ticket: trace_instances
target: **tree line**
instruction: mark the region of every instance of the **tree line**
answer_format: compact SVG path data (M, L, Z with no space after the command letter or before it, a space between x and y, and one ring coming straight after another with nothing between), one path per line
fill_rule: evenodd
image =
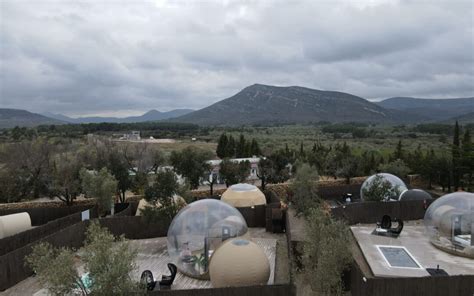
M215 156L212 152L190 146L180 151L174 151L167 157L155 146L143 143L118 143L94 137L88 137L81 141L69 139L37 137L33 139L0 145L0 198L2 202L13 202L46 196L58 198L69 204L85 191L81 183L81 168L97 172L105 168L116 182L116 197L123 202L127 191L143 194L150 181L150 175L156 175L160 168L171 164L173 172L183 177L191 189L196 189L202 184L211 186L211 193L216 181L213 172L213 168L208 161ZM411 173L419 174L427 180L429 185L438 184L446 191L462 189L472 191L473 185L472 177L474 170L474 148L469 129L456 124L453 129L453 137L450 151L423 150L421 146L413 150L405 150L402 139L387 157L377 151L371 150L358 151L352 148L344 142L327 145L315 142L309 150L302 142L298 149L282 148L264 155L256 139L248 140L242 134L237 141L223 133L220 137L216 152L223 160L220 166L220 176L228 186L245 181L250 173L250 162L234 162L230 158L256 156L260 157L257 174L264 190L267 183L279 183L287 181L298 169L301 163L308 163L321 175L345 179L348 183L351 177L368 175L382 171L395 174L402 178Z
M0 152L0 202L15 202L42 197L57 198L70 205L80 194L87 194L83 181L87 175L80 172L87 170L98 174L104 170L112 177L116 185L113 193L119 201L124 202L127 190L142 195L150 184L151 175L156 175L166 164L171 164L177 174L181 174L193 189L199 186L200 179L209 169L206 161L211 158L213 153L192 147L188 147L182 151L173 152L168 159L160 150L149 144L143 143L130 143L121 145L111 141L96 138L88 139L86 143L70 140L66 143L57 143L50 139L39 137L33 140L4 144Z
M245 139L244 135L240 135L238 140L235 140L232 135L228 136L224 132L219 138L217 147L216 152L217 156L222 159L227 158L246 158L254 156L260 156L262 153L259 146L258 142L254 139L250 140Z
M42 125L30 128L17 126L11 129L6 130L1 133L3 137L14 141L25 140L31 140L39 136L44 136L51 137L58 136L70 138L78 138L88 134L107 133L122 133L126 131L137 130L141 131L142 137L147 137L152 136L158 138L181 138L187 136L207 135L210 129L193 124L183 123L156 122L150 121L148 122L126 123L110 123L106 122L102 123L65 124L59 125Z
M461 189L473 191L474 153L474 147L471 136L471 130L467 127L462 128L456 121L454 128L451 126L453 137L450 150L436 152L432 149L424 150L420 145L414 150L406 150L401 139L389 155L384 156L379 151L371 150L356 151L344 142L331 145L325 145L316 141L309 150L301 143L299 149L289 149L287 144L284 149L278 150L263 158L260 163L258 175L262 182L263 189L266 182L277 183L286 181L298 168L298 163L307 163L318 171L320 175L329 176L335 179L344 178L348 183L351 177L365 176L381 172L391 173L403 178L410 174L418 174L428 181L429 188L435 183L441 186L443 191L449 191Z

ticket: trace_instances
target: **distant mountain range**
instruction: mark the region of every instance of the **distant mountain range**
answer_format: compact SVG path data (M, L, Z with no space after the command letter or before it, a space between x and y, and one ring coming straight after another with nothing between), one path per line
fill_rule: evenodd
M38 114L30 112L25 110L15 109L0 108L0 128L12 128L16 126L27 127L31 127L43 124L62 124L65 122L55 119L51 118Z
M451 124L457 121L461 124L474 123L474 112L470 112L459 116L453 117L443 121L440 123L446 123Z
M256 84L244 89L235 95L200 110L172 119L177 122L186 122L205 125L227 125L260 124L302 123L326 121L331 122L358 122L391 123L401 121L409 121L413 118L396 110L389 110L362 98L347 93L332 91L324 91L295 86L287 87L280 87Z
M186 122L204 125L234 125L257 124L294 123L303 123L324 121L335 122L400 123L440 122L445 121L453 122L457 119L464 123L474 122L473 117L470 113L474 112L474 97L468 98L446 99L422 99L397 97L374 103L362 98L347 93L332 91L324 91L295 86L287 87L280 87L256 84L244 89L232 97L220 101L210 106L171 120L178 122Z
M430 121L442 121L451 119L455 120L456 117L461 117L466 114L474 112L474 97L467 98L439 99L426 99L406 97L393 97L395 98L390 98L377 103L380 106L385 108L407 112L410 114L417 115Z
M43 115L52 118L69 123L99 123L103 122L122 123L144 122L147 121L155 121L168 119L184 115L195 110L189 109L176 109L166 112L162 112L155 110L151 110L147 112L140 116L134 116L121 118L119 117L82 117L74 118L65 116L61 114L48 113L43 113Z
M142 122L164 120L183 115L193 111L190 109L178 109L166 112L161 112L156 110L152 110L140 116L136 116L120 118L116 117L84 117L74 118L62 115L63 114L56 114L48 112L41 114L33 113L25 110L0 108L0 128L11 128L16 126L27 127L31 127L41 125L59 124L76 123L74 124L83 123L99 123L103 122L124 123Z
M451 99L424 99L404 97L394 97L375 103L351 94L334 91L325 91L296 86L281 87L258 84L254 84L245 88L236 94L202 109L195 111L188 109L178 109L167 112L152 110L142 115L122 118L114 117L86 117L72 118L60 114L46 113L42 115L29 112L24 110L8 109L0 109L0 128L7 128L17 126L33 126L43 124L88 123L110 122L117 123L127 123L164 120L174 122L192 123L203 125L227 125L232 126L258 124L264 125L279 124L307 123L324 121L333 123L346 122L386 123L390 124L432 122L450 123L458 120L462 123L474 122L474 97Z

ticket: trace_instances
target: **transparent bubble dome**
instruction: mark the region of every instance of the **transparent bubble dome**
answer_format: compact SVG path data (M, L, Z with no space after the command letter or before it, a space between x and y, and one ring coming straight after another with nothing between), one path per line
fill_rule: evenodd
M399 198L400 201L404 201L423 200L431 200L432 198L432 196L427 192L423 190L419 189L410 189L402 192Z
M455 192L443 196L435 200L428 208L425 214L424 221L426 232L432 244L441 249L450 253L463 256L474 258L474 243L472 240L474 213L474 194L467 192Z
M250 184L244 183L238 183L240 184L235 184L229 187L231 190L239 192L257 191L259 191L259 189L255 186Z
M210 199L204 199L189 204L178 213L173 220L168 230L167 239L168 253L172 262L176 264L180 272L192 277L205 279L208 278L208 267L210 258L215 250L227 239L247 235L248 229L245 220L238 210L226 203L218 200Z
M401 179L394 175L386 173L380 173L371 176L365 180L361 187L360 193L361 199L366 201L373 200L383 200L387 201L391 199L394 200L398 200L401 193L408 189L404 182Z

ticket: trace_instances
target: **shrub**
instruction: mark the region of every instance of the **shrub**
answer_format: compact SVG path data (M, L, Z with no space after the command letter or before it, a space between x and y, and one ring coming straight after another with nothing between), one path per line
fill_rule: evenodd
M378 168L381 171L396 175L403 178L404 177L410 172L410 169L401 158L386 164L380 164ZM421 159L417 160L420 161L424 161Z
M176 174L171 169L167 169L162 171L158 171L155 177L154 183L146 188L145 193L145 199L153 206L147 206L142 210L142 214L145 220L150 223L152 222L171 221L178 212L186 203L185 201L189 198L189 188L187 184L183 185L179 184Z
M329 213L320 207L316 207L309 210L307 218L307 226L306 233L308 239L304 246L303 259L304 273L311 285L312 290L319 295L342 295L343 291L342 274L351 262L352 258L349 246L350 244L350 235L348 227L344 222L331 218Z
M99 172L93 172L82 169L80 172L80 178L81 176L83 190L87 197L91 197L96 199L99 210L105 212L110 211L113 205L113 201L114 195L117 191L117 182L115 178L109 172L106 168L102 168Z
M310 166L307 164L302 164L298 169L295 175L295 177L290 185L291 196L291 200L293 207L296 211L296 215L306 215L311 207L315 206L319 203L320 199L317 193L317 181L319 178L318 174L315 168Z
M92 223L87 230L84 251L81 258L84 264L84 271L88 274L89 280L88 285L82 280L74 261L74 251L66 248L54 248L48 243L43 242L33 247L32 253L26 257L26 262L36 273L41 284L45 287L54 295L78 294L85 295L126 295L139 292L139 284L131 279L131 273L136 269L135 260L137 253L131 249L123 236L117 239L105 228L100 227L99 223Z

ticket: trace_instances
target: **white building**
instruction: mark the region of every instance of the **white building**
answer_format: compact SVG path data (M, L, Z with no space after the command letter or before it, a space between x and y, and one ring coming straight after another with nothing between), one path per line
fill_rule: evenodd
M258 157L253 157L249 158L240 158L230 159L230 161L238 163L248 161L250 164L249 176L248 176L247 180L257 180L258 178L257 174L258 172L258 163L260 162L260 158ZM225 182L224 181L220 176L219 172L220 168L220 164L222 163L222 160L218 159L220 160L210 160L206 162L211 165L212 171L209 175L209 180L212 180L213 175L215 179L216 177L217 183L222 184Z
M123 135L120 139L120 140L124 140L137 141L141 140L140 131L130 131L132 132Z

